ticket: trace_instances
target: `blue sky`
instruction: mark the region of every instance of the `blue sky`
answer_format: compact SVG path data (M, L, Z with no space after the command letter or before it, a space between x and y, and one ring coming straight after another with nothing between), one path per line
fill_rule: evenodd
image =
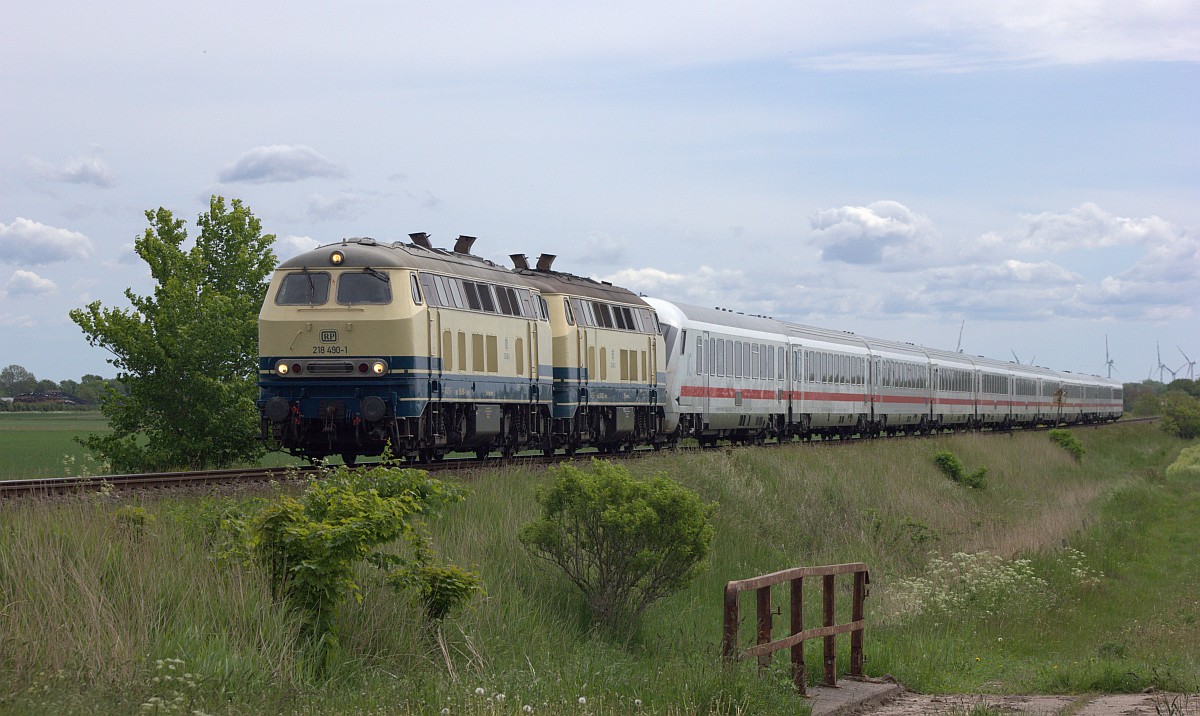
M1156 341L1171 370L1200 353L1200 2L1009 1L988 3L614 2L593 7L551 2L368 3L312 8L289 3L216 2L181 10L169 3L29 3L6 9L0 52L0 294L0 365L21 364L43 379L115 374L103 350L90 348L66 312L94 300L124 308L123 290L150 291L148 271L130 251L148 210L162 205L193 225L211 193L244 200L278 240L279 257L351 235L396 240L421 230L448 246L459 233L477 235L476 253L506 264L508 253L558 253L557 268L602 278L654 295L951 349L961 336L965 352L1103 374L1105 335L1121 380L1142 380L1157 366Z

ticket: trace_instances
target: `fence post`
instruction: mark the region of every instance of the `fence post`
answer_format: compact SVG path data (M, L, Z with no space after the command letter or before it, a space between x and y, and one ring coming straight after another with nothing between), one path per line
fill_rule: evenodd
M771 610L771 586L766 586L756 589L757 615L757 645L766 644L772 641L773 625ZM760 670L769 668L771 659L770 653L758 657L758 662Z
M732 581L726 586L724 598L724 624L723 657L729 661L736 661L738 657L738 637L739 615L738 592Z
M803 576L791 580L791 600L790 604L791 628L791 634L794 635L804 631L803 594ZM802 695L806 695L806 667L804 653L804 642L801 641L791 647L791 656L793 679L797 691Z
M824 679L827 686L836 686L836 648L835 635L825 636L823 641ZM835 614L835 602L834 575L825 575L823 579L823 589L824 627L831 627L836 625Z
M863 677L863 642L864 630L860 628L851 631L850 670L850 676ZM854 577L853 590L852 621L861 622L864 618L864 609L866 572L855 572Z

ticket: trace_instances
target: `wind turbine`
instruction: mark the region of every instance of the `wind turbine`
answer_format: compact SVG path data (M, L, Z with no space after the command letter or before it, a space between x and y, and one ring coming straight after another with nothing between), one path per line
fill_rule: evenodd
M1159 350L1158 354L1158 358L1160 374L1160 382L1166 383L1163 379L1163 372L1171 373L1173 382L1177 377L1177 370L1173 370L1161 362L1161 353ZM1156 351L1158 351L1158 344L1156 341Z
M1194 380L1194 368L1197 362L1190 359L1177 344L1177 348L1187 362L1178 370L1182 371L1185 366L1188 372L1188 380Z
M1109 354L1108 338L1106 334L1105 338L1106 354L1106 364L1108 373L1107 376L1110 380L1111 378L1112 371L1115 366L1115 362L1111 358Z

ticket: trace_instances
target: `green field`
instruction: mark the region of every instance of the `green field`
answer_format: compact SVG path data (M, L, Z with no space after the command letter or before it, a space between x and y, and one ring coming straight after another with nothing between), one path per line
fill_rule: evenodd
M18 479L54 477L79 474L87 459L88 451L74 441L74 437L85 437L89 434L109 432L107 421L99 412L68 412L54 413L32 412L0 412L0 479Z
M1200 481L1193 470L1166 471L1186 444L1147 424L1073 430L1087 450L1080 463L1043 433L981 434L836 446L802 445L657 454L631 463L634 473L664 472L718 504L711 569L689 588L653 606L630 639L614 639L590 629L580 597L569 582L521 549L515 533L536 514L535 490L551 478L545 471L509 469L444 478L465 484L472 494L432 524L437 550L457 564L478 566L486 593L435 631L420 626L418 605L394 595L366 570L359 575L363 601L350 601L337 612L338 650L319 675L299 647L296 618L272 596L258 569L230 558L219 525L258 498L274 499L294 486L259 487L253 494L137 494L54 501L10 500L0 505L0 713L371 713L476 714L774 713L804 709L791 690L784 654L762 675L751 661L729 669L719 659L724 583L793 566L865 561L871 568L871 597L867 600L866 673L892 675L912 690L937 693L1135 692L1152 687L1186 692L1200 685ZM947 480L931 459L938 450L952 450L970 470L987 466L987 488L978 491ZM754 596L743 600L742 645L752 640ZM809 645L810 678L820 676L820 641ZM820 624L819 599L809 594L807 624ZM839 637L839 666L847 667L848 638ZM787 612L786 587L775 591L773 604ZM778 617L775 636L783 636L787 618Z

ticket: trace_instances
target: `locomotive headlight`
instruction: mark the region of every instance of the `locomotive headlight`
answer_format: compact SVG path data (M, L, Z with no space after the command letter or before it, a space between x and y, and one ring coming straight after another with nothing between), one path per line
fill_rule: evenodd
M371 364L370 369L372 375L379 376L386 374L388 370L388 366L386 362L381 360L376 360Z
M275 371L278 375L283 376L288 375L290 371L289 367L285 361L279 361L275 367Z
M345 258L343 252L336 250L330 254L329 259L331 265L335 266L339 266L343 264Z

